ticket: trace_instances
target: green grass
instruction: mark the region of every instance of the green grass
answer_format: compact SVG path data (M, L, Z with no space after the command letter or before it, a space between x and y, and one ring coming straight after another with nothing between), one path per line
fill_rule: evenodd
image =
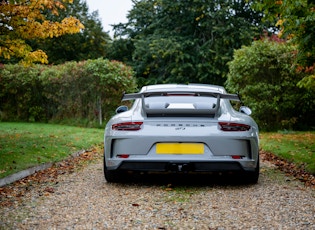
M17 172L43 163L60 161L66 158L71 154L78 151L91 148L92 146L101 145L103 141L103 137L104 129L99 129L83 128L51 124L31 123L0 122L0 178L4 177Z
M260 138L260 147L264 150L272 153L280 157L295 163L298 165L303 165L307 171L315 175L315 132L279 132L277 133L261 133Z
M102 145L104 129L83 128L61 125L51 124L29 123L0 122L0 179L6 176L30 167L49 162L57 162L64 159L73 153L83 149L87 149L97 145ZM315 174L315 132L292 132L282 133L261 133L260 140L260 146L263 150L271 152L283 158L300 165L304 165L308 172Z
M195 188L193 189L189 187L183 186L176 186L174 187L163 187L161 188L168 192L168 196L165 197L164 202L181 203L189 202L191 200L191 196L197 193L199 189Z

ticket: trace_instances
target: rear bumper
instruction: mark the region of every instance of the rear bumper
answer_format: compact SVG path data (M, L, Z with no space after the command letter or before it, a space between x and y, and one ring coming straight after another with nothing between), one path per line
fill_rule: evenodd
M117 167L107 167L107 170L129 171L152 172L238 172L255 171L256 165L254 161L248 162L250 167L244 167L244 161L242 164L237 161L222 161L216 162L194 161L124 161Z

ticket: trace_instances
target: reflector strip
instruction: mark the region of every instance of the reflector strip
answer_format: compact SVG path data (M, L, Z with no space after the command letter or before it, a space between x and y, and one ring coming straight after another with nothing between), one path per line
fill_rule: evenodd
M129 154L120 154L116 156L119 158L129 158Z
M232 159L242 159L242 156L236 155L232 155L232 157L231 155Z

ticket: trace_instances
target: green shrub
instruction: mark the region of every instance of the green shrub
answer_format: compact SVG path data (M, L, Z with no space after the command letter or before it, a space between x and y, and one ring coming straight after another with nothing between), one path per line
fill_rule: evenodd
M262 41L254 41L250 47L243 47L235 52L233 61L229 62L229 72L226 87L230 92L238 92L241 96L243 102L253 110L253 116L262 130L292 129L310 129L314 128L314 120L311 115L315 113L315 91L298 88L297 83L303 78L303 74L298 74L294 67L294 63L296 56L295 47L283 42L279 42L264 40Z
M79 62L69 62L61 65L53 66L49 66L37 65L29 67L25 67L18 65L6 65L1 68L0 73L0 85L1 89L0 96L0 112L1 120L8 121L38 121L63 123L67 121L86 126L96 126L109 119L113 114L114 109L119 105L122 93L127 92L134 91L136 87L135 79L133 77L134 73L131 68L120 62L102 59Z
M38 78L40 72L39 69L33 67L25 68L20 65L7 65L0 69L0 89L1 87L0 96L0 104L1 118L15 121L16 120L28 120L36 114L31 110L39 105L41 107L40 103L42 100L42 93L39 79Z

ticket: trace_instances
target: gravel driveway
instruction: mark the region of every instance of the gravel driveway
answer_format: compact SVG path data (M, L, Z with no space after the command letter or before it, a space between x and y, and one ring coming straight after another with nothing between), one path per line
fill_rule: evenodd
M0 216L0 229L219 229L223 230L228 229L315 229L315 189L305 187L299 182L290 177L284 175L267 162L262 162L261 175L258 184L254 185L237 184L232 181L224 180L220 177L209 178L193 176L187 179L184 175L171 177L164 176L158 180L155 176L135 178L133 182L122 184L109 184L104 180L101 155L97 160L78 170L74 170L71 174L66 174L59 177L57 183L43 183L30 189L29 194L23 198L23 202L7 207L1 207Z

